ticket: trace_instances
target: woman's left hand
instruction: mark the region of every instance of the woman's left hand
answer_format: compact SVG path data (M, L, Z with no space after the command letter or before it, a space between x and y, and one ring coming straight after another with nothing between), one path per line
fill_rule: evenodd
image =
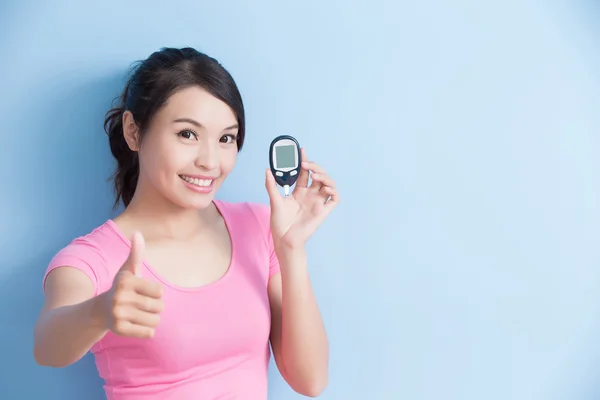
M302 247L340 201L334 182L321 167L314 163L307 161L304 149L301 149L302 163L301 170L294 189L290 196L286 197L281 195L270 169L266 170L266 188L269 195L271 207L271 216L270 221L272 234L275 245L290 248ZM309 176L312 180L309 186Z

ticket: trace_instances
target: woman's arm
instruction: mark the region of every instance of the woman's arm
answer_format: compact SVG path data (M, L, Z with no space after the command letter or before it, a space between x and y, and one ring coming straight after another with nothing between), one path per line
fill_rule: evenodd
M97 297L93 297L94 291L93 282L82 272L72 267L59 267L48 274L45 286L45 302L34 329L34 356L37 363L42 366L65 367L77 361L87 353L93 344L102 338L107 331L101 321L101 304Z
M142 235L136 232L132 239L132 248L128 257L116 275L110 290L94 297L94 284L83 272L73 268L59 267L49 273L46 282L46 301L35 327L34 335L35 339L34 352L36 361L41 365L59 367L70 365L80 359L98 341L110 330L119 335L131 337L148 338L153 336L164 306L162 299L162 287L159 283L145 280L139 276L139 269L143 260L144 243Z
M268 284L272 318L271 341L275 360L280 371L285 380L297 392L308 397L315 397L322 393L328 382L329 345L327 336L309 277L305 248L297 249L277 249L276 253L279 260L281 272L273 275Z

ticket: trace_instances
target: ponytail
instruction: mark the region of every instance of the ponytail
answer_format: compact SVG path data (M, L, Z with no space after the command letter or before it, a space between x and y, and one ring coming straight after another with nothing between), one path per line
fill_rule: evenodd
M129 83L119 99L119 104L107 112L104 124L104 128L109 138L109 144L111 152L117 163L117 168L111 177L114 183L115 197L114 209L116 209L121 200L126 207L131 201L136 189L139 172L139 165L137 152L132 151L125 140L123 129L123 116L127 102L127 96L129 89Z

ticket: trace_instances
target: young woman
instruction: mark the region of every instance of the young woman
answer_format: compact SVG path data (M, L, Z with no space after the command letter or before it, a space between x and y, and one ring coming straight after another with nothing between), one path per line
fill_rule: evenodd
M265 175L270 206L251 203L229 203L214 199L215 193L232 170L245 138L244 107L234 79L216 60L193 49L164 48L137 65L116 107L107 114L105 126L117 165L115 174L116 204L122 200L126 210L60 250L51 261L44 278L45 303L35 327L34 355L39 365L61 367L75 363L89 350L93 353L109 399L127 400L232 399L265 399L267 395L267 372L271 346L278 369L294 391L314 398L324 390L328 379L328 341L308 275L305 243L339 202L333 179L302 152L302 169L292 196L282 197L268 168Z

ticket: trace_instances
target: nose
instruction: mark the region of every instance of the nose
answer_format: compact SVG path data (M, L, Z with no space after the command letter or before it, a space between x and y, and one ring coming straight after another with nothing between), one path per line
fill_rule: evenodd
M219 164L219 156L218 149L216 145L210 143L204 142L199 146L199 150L195 162L196 167L210 171L216 169Z

